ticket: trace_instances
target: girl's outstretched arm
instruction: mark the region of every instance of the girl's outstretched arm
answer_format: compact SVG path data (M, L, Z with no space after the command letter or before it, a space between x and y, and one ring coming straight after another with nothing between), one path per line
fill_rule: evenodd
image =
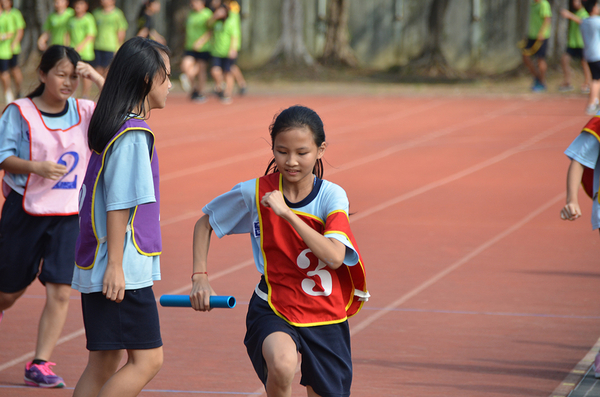
M272 208L275 214L288 221L297 232L314 254L319 259L332 269L338 269L343 263L346 250L346 246L338 240L327 238L309 226L303 221L286 205L282 192L277 190L265 194L261 200L262 205Z
M562 9L561 12L561 16L567 19L569 19L579 24L581 23L582 19L580 18L575 14L566 9Z
M194 229L193 244L193 264L192 287L190 295L190 299L192 306L195 310L204 311L210 310L210 305L209 300L211 295L216 295L208 280L207 269L207 259L211 236L213 230L210 224L208 215L203 215L197 222Z
M123 300L125 291L125 282L123 268L123 249L127 225L129 218L130 209L121 209L123 210L107 211L107 246L108 258L107 267L104 275L102 293L109 299L118 303Z
M575 160L572 160L568 170L567 179L567 185L566 204L561 211L561 219L575 220L581 216L581 210L578 201L578 192L584 170L584 166Z
M78 61L76 68L76 73L83 78L87 78L96 84L99 90L102 90L105 80L103 76L99 73L89 64L82 61Z

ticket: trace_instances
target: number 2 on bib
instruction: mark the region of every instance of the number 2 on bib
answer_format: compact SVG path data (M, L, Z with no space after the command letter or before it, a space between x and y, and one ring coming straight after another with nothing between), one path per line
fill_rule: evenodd
M302 281L301 285L304 292L311 296L329 296L332 292L333 286L332 277L327 268L326 264L319 260L318 259L318 264L315 270L306 272L310 278L306 278ZM307 255L312 250L308 249L304 249L297 257L297 265L302 269L306 269L310 266L311 262ZM320 284L323 290L315 289L317 285L316 281L312 277L316 276L319 278Z
M63 180L70 174L71 174L76 167L79 161L79 157L78 153L71 151L62 154L56 163L66 166L68 166L66 159L68 157L72 157L72 162L71 167L63 177L56 183L52 189L77 189L77 175L74 175L72 182Z

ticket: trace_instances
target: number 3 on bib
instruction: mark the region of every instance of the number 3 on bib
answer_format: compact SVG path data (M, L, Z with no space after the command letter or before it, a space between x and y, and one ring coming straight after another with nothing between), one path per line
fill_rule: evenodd
M306 272L309 277L318 276L322 290L315 290L317 283L311 278L306 278L302 281L301 285L304 292L311 296L329 296L332 292L333 286L332 281L332 277L327 268L326 264L319 260L318 261L318 265L315 270ZM312 250L308 249L304 249L297 257L297 265L302 269L307 269L310 265L311 262L307 255Z

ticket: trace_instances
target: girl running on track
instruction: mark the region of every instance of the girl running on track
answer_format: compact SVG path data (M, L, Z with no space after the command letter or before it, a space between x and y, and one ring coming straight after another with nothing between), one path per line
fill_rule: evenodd
M158 313L152 285L160 276L161 239L159 217L159 176L154 134L145 122L151 110L164 108L171 85L169 51L167 47L149 39L134 37L124 43L116 53L109 70L88 130L88 139L92 154L81 190L79 217L81 231L77 239L75 255L76 268L74 272L72 287L81 292L83 316L89 354L88 363L74 391L74 396L137 396L145 385L158 373L163 361L163 354ZM123 350L127 350L128 362L119 369Z
M327 147L322 121L312 109L294 105L278 114L270 128L274 158L267 168L265 176L238 184L229 192L214 199L203 208L204 215L195 225L191 302L195 310L210 310L209 297L214 294L207 277L207 258L212 230L220 238L228 234L250 233L256 267L262 275L250 302L246 322L247 330L244 342L255 370L265 387L269 397L290 395L298 358L297 351L302 354L302 385L306 386L308 396L349 396L352 376L349 328L347 318L357 312L369 296L366 289L364 268L350 228L348 214L349 205L345 191L337 185L322 179L323 169L322 158Z
M64 387L64 380L52 372L50 358L64 325L67 315L74 264L75 243L79 229L78 222L78 194L90 154L87 139L87 130L94 108L94 102L72 98L80 77L92 80L101 89L104 79L90 65L80 61L78 53L70 47L53 45L43 54L38 68L39 86L25 98L14 101L5 110L0 120L0 168L4 170L3 191L6 198L0 221L0 311L10 308L37 276L46 288L46 303L40 318L34 360L25 366L25 381L28 385L44 387Z

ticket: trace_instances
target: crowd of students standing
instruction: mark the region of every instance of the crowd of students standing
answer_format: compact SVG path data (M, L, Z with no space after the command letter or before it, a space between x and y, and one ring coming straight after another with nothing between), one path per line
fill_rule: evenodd
M191 0L186 25L185 52L181 64L181 85L195 103L204 103L207 99L206 85L209 70L214 82L214 87L211 91L225 104L231 104L234 86L238 84L240 96L246 93L246 82L236 62L241 43L240 5L234 0ZM54 0L54 11L47 17L37 44L40 51L44 51L53 44L71 46L78 52L84 62L91 64L100 74L105 75L115 52L125 40L129 24L124 14L115 4L115 0L100 0L100 7L90 13L88 0L73 0L70 7L69 0ZM21 96L22 74L19 63L25 21L20 11L13 7L13 0L0 0L1 7L0 20L0 76L6 105ZM152 39L166 46L166 40L155 28L154 16L160 11L160 0L145 0L137 17L136 35ZM83 98L90 98L91 81L83 79L79 96Z

